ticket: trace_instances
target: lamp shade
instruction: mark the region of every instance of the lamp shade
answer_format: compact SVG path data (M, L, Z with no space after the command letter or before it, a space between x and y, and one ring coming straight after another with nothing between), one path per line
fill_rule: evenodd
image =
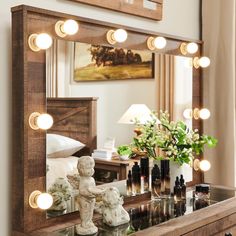
M143 124L147 123L147 122L152 120L151 115L152 112L151 111L145 104L132 104L119 120L118 123L127 124L134 124L136 120L141 124ZM157 124L160 124L160 122L157 118Z

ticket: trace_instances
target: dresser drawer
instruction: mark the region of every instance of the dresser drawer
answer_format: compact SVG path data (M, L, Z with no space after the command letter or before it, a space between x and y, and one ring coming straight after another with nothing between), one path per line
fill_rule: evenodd
M218 236L236 236L236 221L234 226L229 228L218 234L215 235Z
M202 227L190 232L186 234L183 235L187 236L203 236L220 235L224 236L228 234L225 233L230 233L234 236L236 236L236 213L233 214L218 220L212 223L206 225Z

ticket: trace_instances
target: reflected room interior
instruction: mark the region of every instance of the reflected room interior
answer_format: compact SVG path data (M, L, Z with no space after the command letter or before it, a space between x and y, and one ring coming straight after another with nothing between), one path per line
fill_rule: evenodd
M106 47L77 42L73 42L64 40L54 40L52 47L46 50L46 75L47 113L52 114L55 120L53 127L47 131L47 191L51 193L58 204L48 210L48 216L51 217L72 212L77 210L74 198L75 199L78 193L69 182L78 177L77 162L80 155L79 150L83 149L84 137L80 138L83 127L83 114L78 110L80 105L78 101L77 108L74 100L81 98L97 98L97 148L103 148L106 141L110 136L114 139L116 147L122 144L131 143L134 134L133 130L135 125L122 124L118 121L131 104L145 104L149 109L154 111L167 110L170 112L171 120L184 120L191 129L192 127L192 119L186 119L183 115L184 110L192 108L192 97L193 75L190 57L179 56L164 54L156 54L146 50L130 50L119 48ZM121 180L115 171L107 169L96 169L95 165L95 181L99 184ZM134 65L147 67L140 78L132 78L132 70L129 71L128 66L135 67ZM185 178L187 182L192 181L192 169L186 167L185 172ZM99 53L95 54L98 50L107 52L106 61L100 64ZM111 74L112 67L117 68L118 66L121 73L113 73L114 77L107 77L105 72L100 70L110 70L107 74ZM124 54L124 58L130 58L129 63L113 59L120 55L121 50ZM60 150L67 149L66 153L59 152L55 153L52 149L57 149L56 145L61 143ZM69 150L74 144L78 149ZM60 192L65 192L64 196L58 196ZM139 61L137 62L134 55L138 55ZM126 71L124 78L120 78L125 73L121 71ZM118 53L116 57L110 55ZM133 69L141 71L139 67ZM61 190L56 187L61 185ZM146 74L148 78L143 78ZM98 55L97 58L93 55Z

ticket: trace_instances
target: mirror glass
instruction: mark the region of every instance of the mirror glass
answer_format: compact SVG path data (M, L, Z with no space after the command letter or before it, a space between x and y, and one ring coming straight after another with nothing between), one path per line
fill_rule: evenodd
M133 104L144 104L151 110L159 111L160 109L170 111L172 120L184 120L183 111L188 108L192 108L192 68L190 65L190 58L180 56L156 54L155 55L146 50L141 51L104 47L76 42L72 42L61 40L56 40L51 48L47 50L46 56L47 70L47 98L56 98L97 97L97 148L103 148L107 140L115 141L115 147L124 144L129 144L134 136L133 130L135 126L128 124L122 124L117 122L128 108ZM58 136L54 134L50 134L50 129L47 135L47 190L51 192L54 198L54 207L48 211L48 217L54 217L58 215L65 214L77 210L75 199L78 193L72 187L78 177L77 165L78 157L73 155L78 149L62 153L61 150L67 150L69 146L78 145L82 147L82 144L74 143L81 140L70 140L65 137ZM185 179L189 181L193 178L190 170ZM115 173L113 180L120 180ZM191 120L185 120L191 128ZM106 170L104 174L108 173L113 174ZM59 156L58 153L58 147L60 149Z

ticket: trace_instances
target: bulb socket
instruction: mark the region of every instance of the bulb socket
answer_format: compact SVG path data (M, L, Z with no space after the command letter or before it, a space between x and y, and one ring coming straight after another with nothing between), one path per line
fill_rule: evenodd
M55 31L58 36L62 38L66 37L67 35L63 30L64 21L57 21L55 25Z
M38 130L39 128L37 124L37 119L41 114L38 112L34 112L30 115L29 119L29 123L30 127L34 130Z
M36 44L36 39L38 35L39 34L31 34L28 39L28 44L29 46L32 51L36 52L40 51L40 49Z
M38 208L37 202L37 198L42 194L40 191L37 190L33 192L30 194L29 201L29 203L30 207L34 209Z

